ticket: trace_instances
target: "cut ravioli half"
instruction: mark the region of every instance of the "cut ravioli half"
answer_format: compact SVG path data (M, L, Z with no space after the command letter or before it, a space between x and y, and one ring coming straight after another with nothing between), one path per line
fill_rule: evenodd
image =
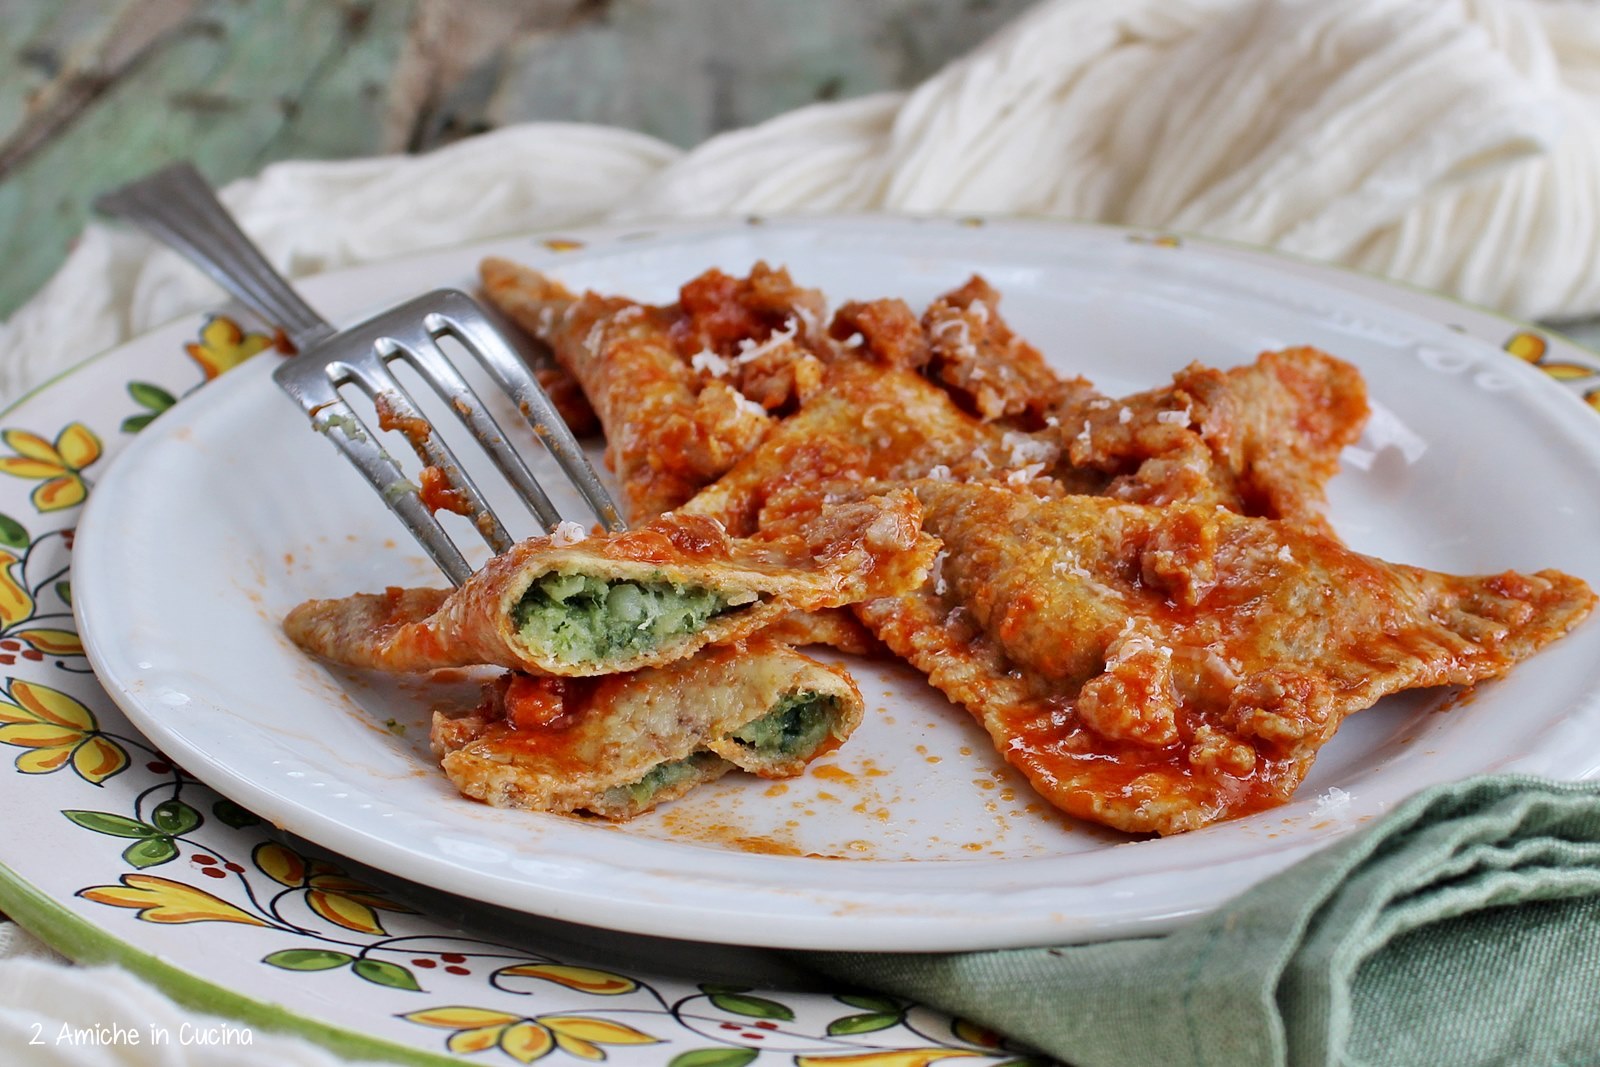
M917 587L939 546L920 530L921 508L910 491L900 491L817 509L782 535L733 540L714 519L670 513L625 534L593 535L571 544L551 537L530 538L490 562L457 590L404 589L303 603L285 618L285 632L304 650L337 663L404 672L487 663L542 675L586 676L622 672L681 659L708 645L740 640L796 611L816 611Z
M843 742L861 721L864 702L845 671L768 642L709 648L683 661L600 678L556 678L511 674L488 686L482 706L465 714L435 713L431 739L446 774L463 794L494 806L563 813L582 811L617 820L628 819L738 768L770 779L798 775L812 759Z

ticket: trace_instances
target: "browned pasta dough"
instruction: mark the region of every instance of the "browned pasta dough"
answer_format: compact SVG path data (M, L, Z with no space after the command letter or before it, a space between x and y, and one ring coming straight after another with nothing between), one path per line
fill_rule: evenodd
M489 687L484 704L465 714L436 713L430 739L448 777L464 795L497 806L557 812L582 811L626 820L737 768L772 779L800 774L807 762L843 741L860 721L864 706L855 685L841 668L824 665L780 645L758 643L716 646L666 665L592 679L506 677ZM739 738L740 729L796 697L806 697L825 709L818 740L802 750L773 754Z
M732 539L714 519L673 513L621 534L596 534L574 544L560 544L550 537L532 538L490 561L457 590L404 589L303 603L288 614L284 630L302 649L326 659L354 666L403 672L487 663L552 676L609 674L672 662L708 645L740 640L795 612L830 608L915 587L939 546L920 531L920 504L903 489L884 496L817 508L780 535ZM657 582L713 591L732 607L696 629L648 648L573 663L555 656L517 631L514 614L518 603L541 576L576 573L605 581Z
M947 545L933 578L915 593L872 601L856 609L871 631L981 721L1004 758L1023 772L1041 794L1067 812L1133 832L1174 833L1279 803L1291 794L1344 717L1404 688L1472 683L1499 676L1584 619L1596 600L1584 582L1556 571L1461 578L1358 555L1311 526L1242 516L1211 504L1138 505L1082 495L1042 499L1018 487L919 482L929 526Z

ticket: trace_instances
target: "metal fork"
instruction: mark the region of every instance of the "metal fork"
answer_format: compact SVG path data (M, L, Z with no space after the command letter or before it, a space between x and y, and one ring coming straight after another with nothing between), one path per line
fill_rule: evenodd
M473 570L413 483L339 394L340 387L353 385L373 400L382 428L400 427L425 466L434 468L495 554L510 549L513 541L455 455L426 421L387 364L403 359L431 386L464 423L547 530L554 530L563 518L485 406L439 346L440 338L451 337L469 351L504 391L607 529L624 529L620 514L579 445L522 359L473 300L459 291L437 289L343 330L336 330L305 302L247 238L195 167L181 162L97 198L99 211L125 219L186 256L249 308L283 330L298 353L277 368L274 378L309 414L312 426L341 449L454 584L461 585Z

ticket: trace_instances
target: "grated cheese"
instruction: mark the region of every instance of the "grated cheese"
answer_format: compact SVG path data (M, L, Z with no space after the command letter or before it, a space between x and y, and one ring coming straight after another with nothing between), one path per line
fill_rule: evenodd
M956 352L965 358L975 358L976 350L972 342L968 322L963 318L950 318L934 326L928 333L937 341L949 343L955 348ZM954 334L954 339L949 337ZM976 370L974 376L978 375Z
M731 371L731 366L727 360L709 349L703 349L691 356L691 367L698 372L707 373L715 377L724 377Z
M1044 463L1035 463L1012 471L1008 474L1006 479L1009 484L1023 484L1032 480L1038 476L1044 468Z
M1191 410L1187 406L1180 411L1161 411L1156 414L1157 421L1164 424L1188 426L1190 420Z
M1019 467L1031 464L1048 462L1056 458L1058 450L1054 444L1048 441L1015 431L1007 431L1002 438L1002 444L1007 450L1008 466Z
M804 327L804 332L807 337L814 337L821 333L820 324L816 315L812 310L804 306L796 305L795 312Z
M1069 576L1087 579L1092 577L1091 573L1074 559L1070 560L1057 560L1052 566L1052 573L1058 576Z
M791 315L786 321L784 328L775 331L765 340L758 343L748 339L741 340L739 344L740 352L734 359L734 363L741 364L749 362L777 349L795 339L799 328L799 321Z
M550 534L551 544L556 547L566 547L586 540L588 535L584 527L575 522L562 520Z
M1323 818L1331 816L1340 817L1345 814L1353 799L1352 794L1337 787L1330 787L1327 791L1319 796L1317 803L1311 814L1313 818Z
M768 412L762 405L751 400L742 393L734 391L733 395L736 408L743 414L764 419L768 417Z

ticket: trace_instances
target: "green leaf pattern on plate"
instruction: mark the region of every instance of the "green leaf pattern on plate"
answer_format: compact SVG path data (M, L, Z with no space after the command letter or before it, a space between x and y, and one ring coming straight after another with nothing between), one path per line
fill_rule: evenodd
M300 971L321 971L346 966L354 962L354 957L347 953L324 949L288 949L275 952L263 958L264 963L287 970Z

